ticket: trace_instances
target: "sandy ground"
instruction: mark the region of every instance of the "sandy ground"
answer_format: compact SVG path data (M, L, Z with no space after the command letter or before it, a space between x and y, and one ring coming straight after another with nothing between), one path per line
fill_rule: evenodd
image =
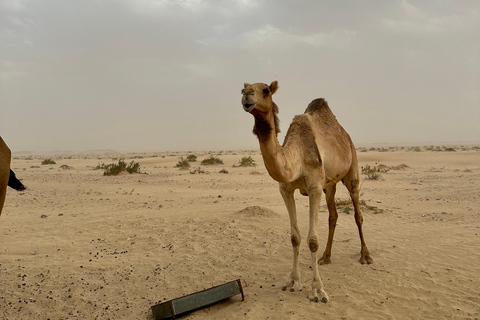
M188 319L480 319L480 151L443 152L359 152L359 166L382 164L387 166L408 165L405 170L390 170L379 180L364 180L360 197L372 208L363 210L366 241L374 261L371 266L358 263L360 245L353 215L340 207L331 264L319 268L329 299L328 303L313 303L307 297L311 282L310 255L305 241L308 227L308 199L296 193L300 227L303 238L300 255L301 274L304 290L300 292L281 291L292 265L288 215L275 182L268 175L258 152L238 151L219 154L225 165L201 167L209 173L194 174L174 168L180 154L151 157L147 153L134 160L140 163L143 174L103 176L103 170L92 170L100 163L113 163L112 156L73 156L69 158L55 157L56 165L41 165L41 157L16 157L11 166L29 189L23 193L9 189L0 222L0 319L154 319L149 308L154 304L240 278L247 298L242 303L239 296L187 315ZM325 244L328 230L326 206L323 198L319 227L322 248ZM243 155L251 155L259 165L255 168L232 168ZM337 199L348 200L344 186L338 186ZM199 162L205 155L197 152ZM218 172L226 168L228 174Z

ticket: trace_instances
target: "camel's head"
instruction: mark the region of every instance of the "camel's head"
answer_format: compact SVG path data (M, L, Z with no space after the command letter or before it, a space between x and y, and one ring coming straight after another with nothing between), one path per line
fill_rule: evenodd
M274 112L277 113L276 106L272 100L272 95L277 91L278 87L278 81L273 81L269 86L263 83L258 83L252 84L244 83L244 89L242 89L242 104L245 111L253 114L260 113L268 113L273 109Z

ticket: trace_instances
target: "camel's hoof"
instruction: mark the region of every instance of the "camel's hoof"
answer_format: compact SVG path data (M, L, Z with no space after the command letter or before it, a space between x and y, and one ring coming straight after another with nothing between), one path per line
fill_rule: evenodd
M373 259L368 255L364 257L361 257L359 261L362 265L365 264L371 264L373 263Z
M323 297L321 301L324 303L327 303L328 299L324 297Z
M320 265L324 265L331 264L331 259L329 258L321 258L320 260L319 258L318 264Z
M286 291L287 290L287 286L284 286L282 289L282 291Z
M319 298L317 297L315 297L313 301L316 303L318 303L319 302Z

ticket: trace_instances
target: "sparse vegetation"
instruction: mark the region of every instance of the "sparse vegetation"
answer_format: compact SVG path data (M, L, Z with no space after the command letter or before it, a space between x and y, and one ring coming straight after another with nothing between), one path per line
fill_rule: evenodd
M361 170L362 174L365 174L365 179L368 180L379 180L382 175L378 172L382 172L384 173L388 172L389 169L385 166L384 165L380 165L377 167L376 165L372 167L371 166L367 164L364 168L362 165Z
M178 162L175 166L175 167L180 169L182 170L186 170L190 168L190 162L186 159L182 157L181 157Z
M140 165L138 162L134 162L133 159L128 165L123 159L119 159L118 163L113 163L108 165L104 165L104 175L110 176L111 175L117 175L120 173L125 171L131 174L134 173L140 173Z
M41 164L44 165L49 165L56 164L56 163L53 159L49 158L48 159L44 159Z
M353 209L351 200L344 200L336 199L335 203L337 207L337 209L344 213L349 214ZM365 200L361 199L359 202L359 204L361 208L361 210L367 210L372 211L373 214L383 213L383 209L379 209L378 207L368 205Z
M223 169L219 171L219 173L228 174L229 172L225 169Z
M204 170L200 167L199 167L195 169L194 169L191 171L189 172L192 174L198 174L196 173L201 174L208 173L208 172Z
M203 160L202 160L201 164L204 165L217 165L222 164L223 166L223 160L219 159L219 158L214 156L210 156L210 157Z
M102 162L98 164L94 169L95 170L105 170L107 166L105 163Z
M342 211L343 212L347 214L350 214L350 211L353 210L349 207L344 207Z
M255 167L258 165L254 162L256 161L250 156L244 156L246 157L242 157L239 161L238 167Z
M194 162L198 161L197 160L197 156L193 154L189 155L188 155L186 159L189 163Z

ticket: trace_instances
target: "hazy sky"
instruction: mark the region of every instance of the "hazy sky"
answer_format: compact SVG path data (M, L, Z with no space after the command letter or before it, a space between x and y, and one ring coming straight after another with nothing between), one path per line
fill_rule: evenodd
M439 143L480 141L480 1L417 1L215 0L0 0L0 134L13 151L32 151L114 149L121 151L223 150L241 148L258 149L257 138L252 135L253 117L243 111L240 101L243 83L279 81L279 88L274 98L279 107L282 133L278 136L281 143L294 115L302 113L311 100L322 96L358 146L367 143Z

